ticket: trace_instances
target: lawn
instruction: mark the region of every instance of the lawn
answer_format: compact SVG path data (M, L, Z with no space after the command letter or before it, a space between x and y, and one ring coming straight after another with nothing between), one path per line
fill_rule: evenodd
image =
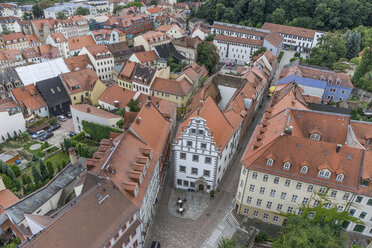
M13 149L20 148L23 146L16 144L12 143L14 142L8 141L3 143L0 145L10 148L15 148Z
M36 150L30 150L29 148L34 144L41 144L40 142L36 141L32 141L32 142L28 144L24 147L24 151L25 150L33 155L35 155L39 157L39 153L43 150L40 148Z

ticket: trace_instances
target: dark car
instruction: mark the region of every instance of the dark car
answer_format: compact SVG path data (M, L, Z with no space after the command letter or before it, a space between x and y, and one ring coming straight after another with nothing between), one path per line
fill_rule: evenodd
M68 118L72 118L72 114L69 112L67 113L65 113L64 116Z
M48 128L48 132L51 132L60 128L61 126L61 125L57 123L58 124L52 125L52 126Z
M151 247L152 248L160 248L161 247L159 242L157 241L153 241Z
M44 141L48 139L53 136L55 135L51 132L48 132L40 138L40 141Z
M73 137L77 134L74 132L70 132L69 136L72 137Z

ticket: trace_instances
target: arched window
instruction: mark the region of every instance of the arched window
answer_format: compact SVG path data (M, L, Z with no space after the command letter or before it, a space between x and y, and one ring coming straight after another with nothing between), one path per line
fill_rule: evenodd
M291 165L291 163L289 162L285 162L283 166L283 167L285 170L289 170Z
M308 168L307 166L302 166L301 170L301 174L307 174Z
M272 166L274 161L273 158L268 158L267 161L267 166Z
M343 181L344 177L344 174L338 174L336 178L337 181Z

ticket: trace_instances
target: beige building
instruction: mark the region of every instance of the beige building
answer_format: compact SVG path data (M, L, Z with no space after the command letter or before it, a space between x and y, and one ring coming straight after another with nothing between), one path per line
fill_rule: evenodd
M138 36L134 38L134 46L138 46L143 45L145 49L145 51L149 51L153 49L156 46L169 43L172 41L167 33L165 33L157 31L150 31L146 33Z
M25 35L22 33L11 33L13 34L2 35L2 40L3 38L4 44L6 49L15 49L19 50L19 51L24 49L29 48L29 44L27 39Z
M363 224L349 223L343 227L348 231L353 231L372 236L372 194L370 182L372 178L371 165L372 152L367 138L372 126L367 123L352 121L349 115L312 111L307 109L304 97L299 90L295 94L289 93L290 87L285 87L274 95L273 99L261 123L256 128L242 158L242 167L236 197L235 209L239 214L258 219L273 224L282 225L286 222L283 213L302 214L301 206L317 207L321 204L326 208L335 208L339 212L345 211L364 222ZM299 106L304 109L293 109L287 107L294 105ZM308 217L313 218L316 213L311 212Z

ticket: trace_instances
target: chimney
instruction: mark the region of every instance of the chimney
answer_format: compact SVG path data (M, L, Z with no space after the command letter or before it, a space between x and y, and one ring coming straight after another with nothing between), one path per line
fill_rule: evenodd
M293 130L293 126L290 126L284 130L284 133L288 135L292 135Z
M114 102L114 106L115 108L119 108L119 101L115 100Z
M89 113L91 112L89 107L88 107L86 112Z
M151 107L151 96L149 95L147 100L146 107L149 108Z
M159 101L156 102L156 107L159 108Z
M68 151L70 159L71 164L76 165L78 162L75 148L73 147L72 147L68 149Z
M122 88L122 92L125 92L125 88Z
M337 144L336 153L340 153L339 152L342 147L342 144Z

